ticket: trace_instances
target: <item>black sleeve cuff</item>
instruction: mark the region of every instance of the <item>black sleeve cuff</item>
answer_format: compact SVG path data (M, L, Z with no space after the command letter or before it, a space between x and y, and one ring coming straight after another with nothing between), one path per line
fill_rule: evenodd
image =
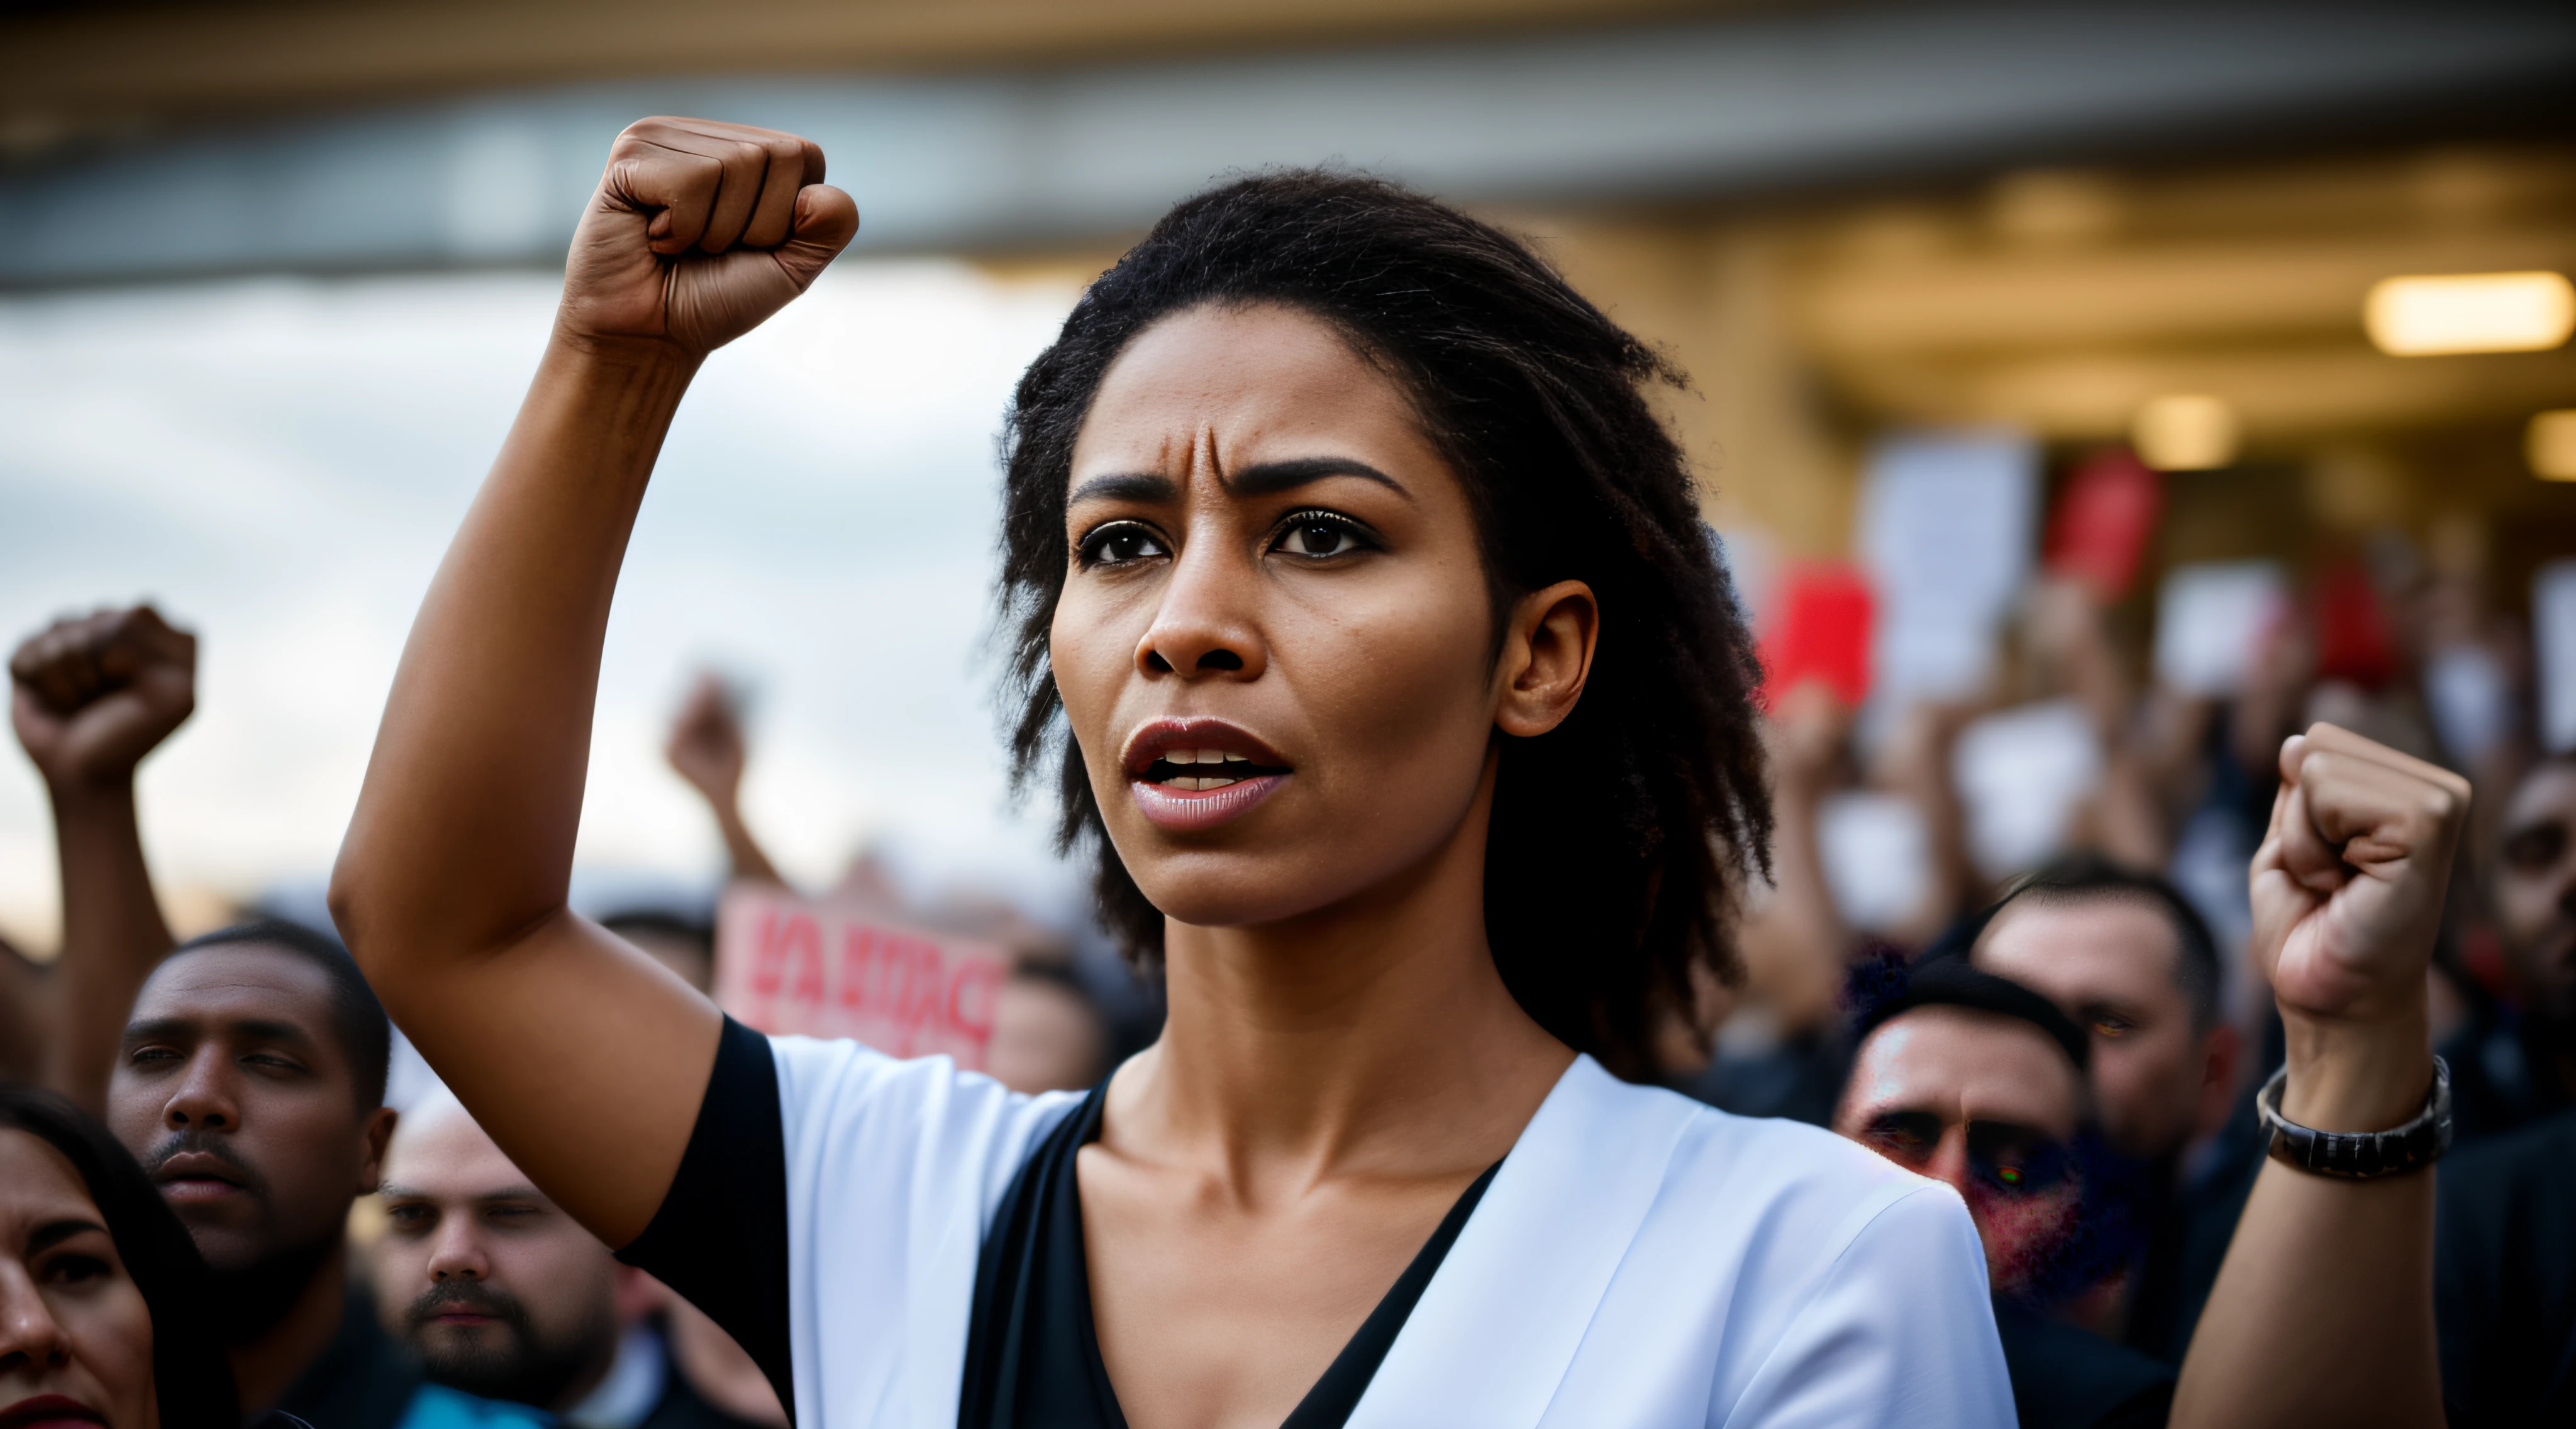
M711 1076L686 1151L664 1200L651 1222L616 1258L654 1275L725 1329L762 1369L794 1422L788 1302L788 1214L783 1123L775 1060L767 1038L727 1016Z

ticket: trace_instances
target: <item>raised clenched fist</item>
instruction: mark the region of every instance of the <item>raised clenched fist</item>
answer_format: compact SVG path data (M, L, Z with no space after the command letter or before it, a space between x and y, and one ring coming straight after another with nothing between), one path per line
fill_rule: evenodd
M665 341L694 359L745 333L804 291L856 233L859 215L849 195L823 184L824 155L811 141L776 131L695 119L658 117L640 121L621 133L571 246L557 330L576 341Z
M169 626L149 605L63 620L21 644L10 661L16 735L50 786L61 792L129 778L140 761L194 711L195 635Z
M2464 778L2331 725L2319 724L2285 742L2280 758L2281 781L2267 838L2251 863L2252 954L2285 1014L2345 1021L2395 1020L2419 1005L2454 855L2471 797Z
M718 808L728 807L736 799L747 761L746 740L734 698L718 675L704 674L698 679L672 730L665 754L672 768Z

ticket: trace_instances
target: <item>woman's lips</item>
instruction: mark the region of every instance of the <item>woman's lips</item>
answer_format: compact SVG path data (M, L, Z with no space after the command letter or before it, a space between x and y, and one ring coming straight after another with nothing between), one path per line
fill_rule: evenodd
M1157 827L1174 833L1210 829L1244 815L1274 792L1292 773L1285 760L1266 742L1225 720L1202 718L1152 720L1130 735L1122 760L1138 810Z
M60 1394L47 1394L24 1399L0 1409L0 1429L93 1429L105 1423L105 1416L99 1411L75 1399Z
M1182 789L1166 783L1152 783L1140 778L1130 780L1131 792L1139 812L1156 826L1170 832L1193 832L1217 827L1247 813L1287 781L1287 773L1267 773L1241 778L1210 789Z

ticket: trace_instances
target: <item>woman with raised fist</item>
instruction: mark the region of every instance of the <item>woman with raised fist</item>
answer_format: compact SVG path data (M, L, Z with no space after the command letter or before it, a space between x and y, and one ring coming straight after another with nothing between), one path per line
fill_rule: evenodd
M1400 187L1311 171L1242 179L1182 203L1089 291L1020 384L1008 423L1003 599L1016 654L1017 770L1059 796L1064 841L1094 859L1102 917L1169 985L1166 1032L1089 1093L1022 1097L944 1063L751 1032L565 905L602 636L627 536L667 425L699 363L806 288L857 227L814 144L768 130L657 118L624 133L574 241L558 323L524 407L417 620L333 887L334 913L390 1011L511 1158L595 1232L719 1319L761 1363L803 1426L2006 1424L2012 1414L1973 1229L1956 1195L1812 1127L1733 1118L1619 1078L1646 1069L1653 1026L1700 974L1731 974L1730 918L1769 832L1749 639L1698 514L1698 489L1641 388L1679 377L1512 238Z

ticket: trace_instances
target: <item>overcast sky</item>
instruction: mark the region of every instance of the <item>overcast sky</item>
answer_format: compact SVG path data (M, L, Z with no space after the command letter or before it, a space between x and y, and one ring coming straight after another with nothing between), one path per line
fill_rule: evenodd
M199 711L142 776L145 839L164 887L240 897L323 875L344 828L397 655L420 595L512 415L548 328L556 280L512 273L345 281L262 279L0 301L0 640L11 645L62 612L147 597L201 638ZM998 500L993 438L1010 384L1070 308L1070 286L996 281L961 263L844 261L781 317L711 359L681 411L631 549L610 628L579 858L586 867L710 879L720 847L691 794L660 762L661 733L693 670L713 663L756 692L748 812L791 876L822 881L872 839L923 882L992 884L1045 903L1067 896L1035 819L1007 810L984 652ZM0 933L50 949L57 918L51 833L39 780L14 745L0 762Z

